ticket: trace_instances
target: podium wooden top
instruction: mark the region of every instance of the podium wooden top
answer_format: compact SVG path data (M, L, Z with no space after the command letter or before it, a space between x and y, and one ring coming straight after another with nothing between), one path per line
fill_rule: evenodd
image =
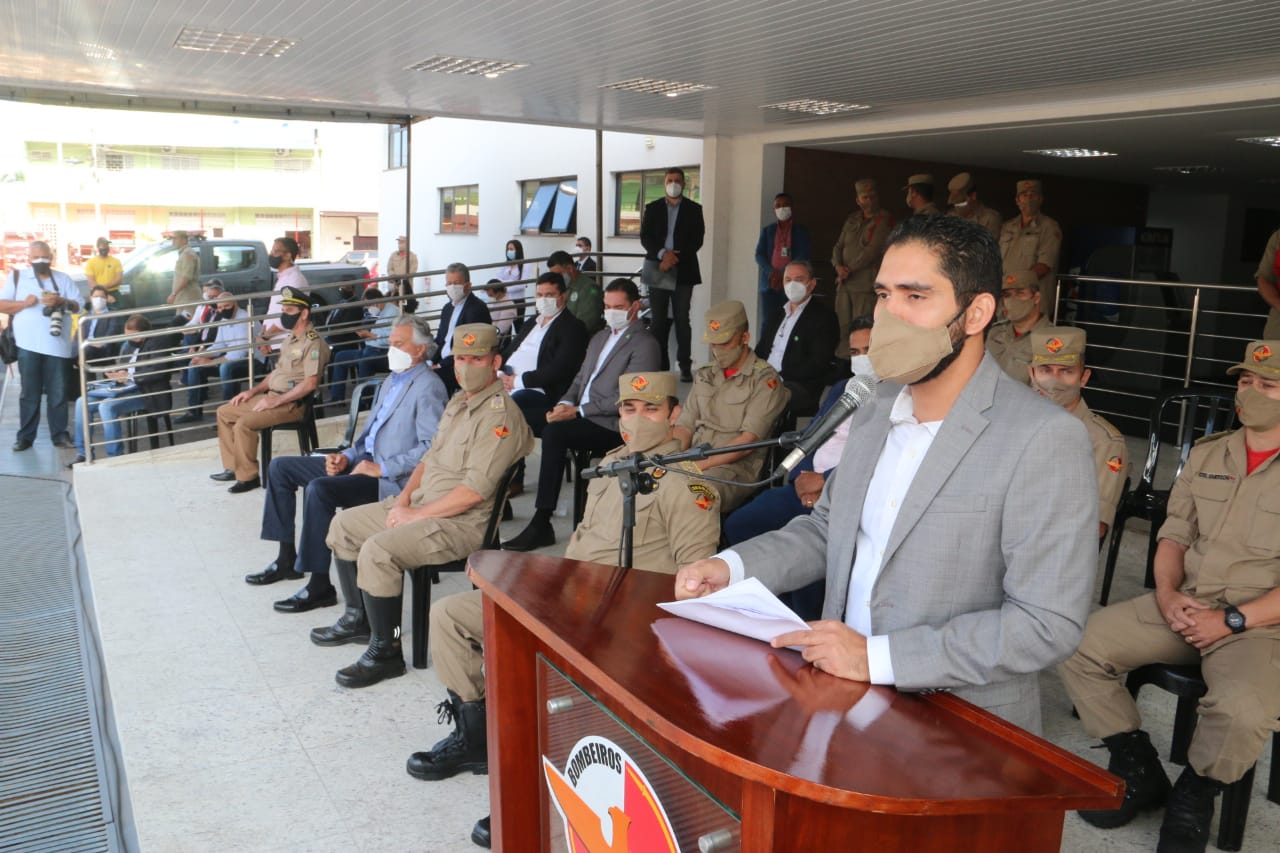
M472 555L468 569L477 587L547 647L604 692L592 691L603 704L622 707L676 746L734 774L812 800L861 810L903 814L956 814L1117 807L1123 790L1121 782L1098 767L944 692L927 696L851 682L812 669L796 653L666 614L656 604L673 598L674 576L638 570L623 571L596 564L512 552L484 551Z

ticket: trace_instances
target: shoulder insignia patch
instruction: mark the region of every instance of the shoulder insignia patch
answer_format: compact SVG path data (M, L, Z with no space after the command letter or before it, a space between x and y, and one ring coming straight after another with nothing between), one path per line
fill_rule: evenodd
M767 387L772 390L776 388L779 383L776 378L769 378L766 383Z
M697 507L705 511L709 510L716 504L716 496L713 490L702 484L696 483L687 484L689 490L694 496L694 502Z
M498 411L506 408L501 396L494 396L489 400L488 407L492 410Z
M319 336L315 329L310 329L307 333L307 338L310 340L316 340Z
M494 434L500 439L505 439L510 433L509 429L504 425L494 428Z
M1118 455L1113 455L1106 462L1108 469L1114 473L1120 472L1123 467L1122 457Z

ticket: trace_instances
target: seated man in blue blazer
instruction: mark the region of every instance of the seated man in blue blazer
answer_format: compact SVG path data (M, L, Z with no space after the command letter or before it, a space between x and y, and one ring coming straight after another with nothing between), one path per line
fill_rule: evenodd
M414 315L401 315L392 329L388 357L391 373L379 389L364 429L350 449L325 456L284 456L273 458L267 476L261 538L279 543L278 557L264 571L246 576L246 583L262 585L309 575L307 586L273 606L281 612L303 612L337 603L336 592L329 578L331 555L325 541L331 519L338 509L360 505L398 494L433 441L447 398L442 380L425 365L434 347L426 321ZM304 488L303 526L297 550L293 542L297 489ZM353 578L340 575L339 580L347 604L361 600Z

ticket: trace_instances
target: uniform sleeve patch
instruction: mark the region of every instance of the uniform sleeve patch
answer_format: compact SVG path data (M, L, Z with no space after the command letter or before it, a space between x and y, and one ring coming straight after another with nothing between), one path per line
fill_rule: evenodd
M711 509L716 504L716 496L713 490L704 485L696 483L688 484L688 488L694 497L693 499L696 506L700 509L706 511Z
M510 433L509 429L504 425L494 428L495 435L500 439L505 439Z
M1114 455L1107 460L1106 464L1110 471L1117 473L1122 469L1123 465L1122 457L1118 455Z
M767 387L771 390L776 388L778 384L778 380L775 378L769 378L766 383Z

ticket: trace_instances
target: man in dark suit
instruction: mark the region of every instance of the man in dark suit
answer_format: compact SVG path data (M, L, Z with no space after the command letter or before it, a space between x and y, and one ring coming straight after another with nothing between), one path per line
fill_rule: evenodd
M93 287L90 293L90 311L86 313L79 327L86 341L90 341L119 334L120 323L110 308L108 289L100 285ZM119 343L94 344L90 343L85 346L83 353L85 362L91 362L96 359L109 358L115 355L119 350Z
M822 389L831 370L832 354L838 342L839 324L834 309L812 295L817 283L812 266L808 261L792 261L783 270L783 291L787 301L766 318L755 352L777 370L791 394L790 409L797 416L811 416L818 408Z
M580 259L577 264L579 271L585 273L595 272L597 269L597 263L590 255L592 244L591 240L587 237L583 236L579 236L576 241L576 250Z
M640 297L636 285L628 279L618 278L607 284L603 297L606 327L591 338L580 368L571 386L546 416L534 516L525 530L503 545L507 550L526 551L556 543L551 520L558 501L567 452L575 450L590 450L602 454L623 444L618 428L618 377L624 374L658 371L660 363L659 345L639 318Z
M668 345L671 322L668 311L673 311L677 337L677 355L682 381L692 382L690 311L692 288L701 282L697 253L704 241L705 227L701 205L684 197L685 175L682 169L673 167L665 173L665 198L649 203L644 210L641 227L641 242L646 251L645 276L652 314L652 331L660 346L663 370L669 369Z
M473 294L468 266L455 262L446 267L446 292L449 300L442 310L435 337L436 349L435 359L437 374L444 383L450 397L459 389L453 368L454 364L451 347L453 330L458 326L479 323L492 324L491 316L485 303Z

